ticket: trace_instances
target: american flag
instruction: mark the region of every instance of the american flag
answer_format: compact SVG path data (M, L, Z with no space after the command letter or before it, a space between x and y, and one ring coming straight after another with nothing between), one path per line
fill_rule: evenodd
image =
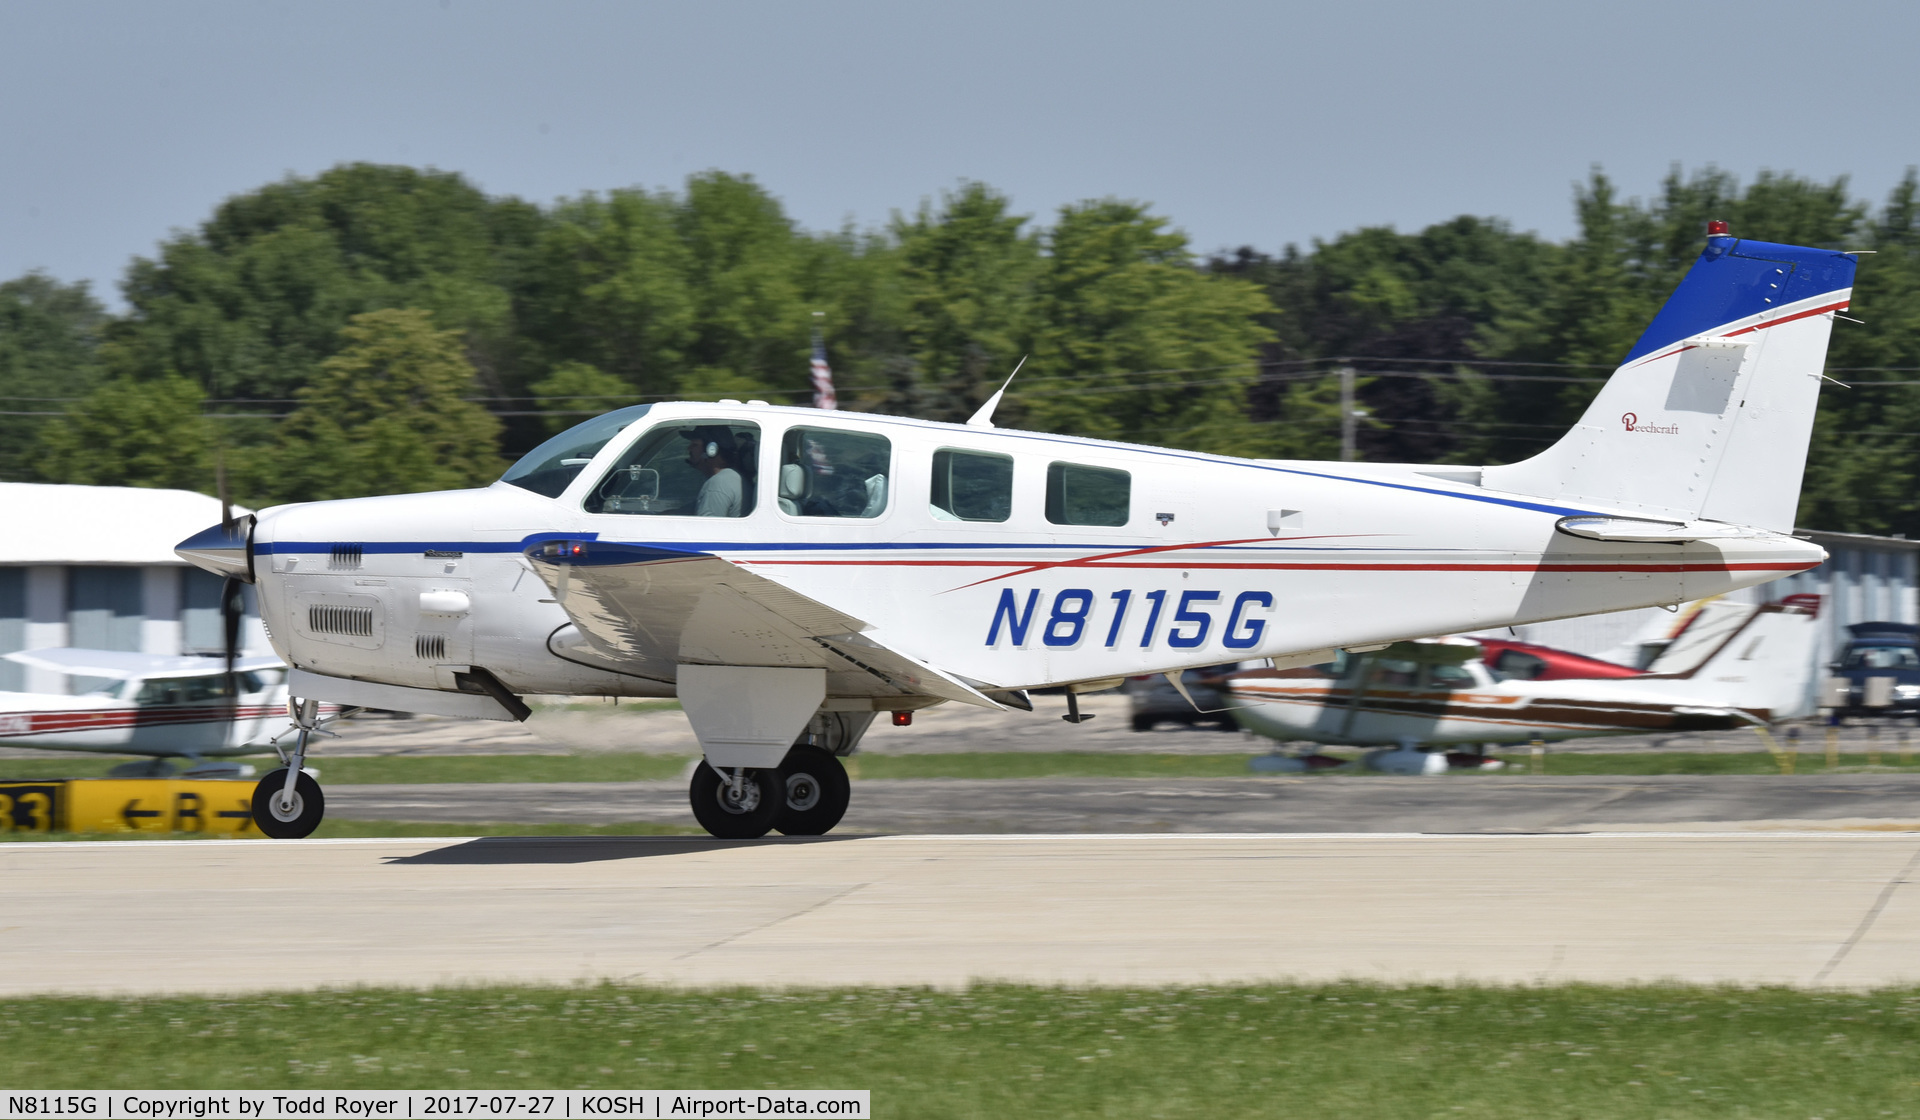
M813 340L813 351L810 368L810 374L814 395L814 407L829 410L837 410L837 399L821 335L816 330Z

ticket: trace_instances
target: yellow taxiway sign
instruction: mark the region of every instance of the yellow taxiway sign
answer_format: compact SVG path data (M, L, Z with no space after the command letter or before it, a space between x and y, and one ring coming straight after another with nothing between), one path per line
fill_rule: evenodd
M77 779L33 782L0 782L0 831L202 833L239 837L260 837L253 823L250 805L254 781L174 779Z

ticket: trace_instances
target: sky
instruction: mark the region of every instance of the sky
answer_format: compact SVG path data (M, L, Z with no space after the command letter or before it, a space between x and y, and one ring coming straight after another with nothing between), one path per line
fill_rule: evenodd
M1204 253L1244 245L1270 252L1369 225L1411 230L1464 213L1497 217L1556 240L1573 233L1573 187L1598 165L1629 195L1652 195L1670 167L1789 172L1822 180L1849 175L1856 194L1878 204L1920 153L1913 43L1920 42L1920 6L1910 2L1775 2L1442 3L1431 0L1100 2L804 3L404 0L300 2L0 1L0 280L39 268L64 281L85 280L112 306L128 261L205 219L224 197L352 160L457 170L485 191L539 202L622 187L672 188L707 168L753 175L807 228L877 227L968 179L992 184L1043 224L1064 203L1109 196L1150 202Z

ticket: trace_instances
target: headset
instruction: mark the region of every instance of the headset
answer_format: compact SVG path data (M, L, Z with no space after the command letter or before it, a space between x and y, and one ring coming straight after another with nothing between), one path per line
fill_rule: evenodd
M719 457L719 444L715 441L710 440L705 443L704 450L704 456L710 459Z

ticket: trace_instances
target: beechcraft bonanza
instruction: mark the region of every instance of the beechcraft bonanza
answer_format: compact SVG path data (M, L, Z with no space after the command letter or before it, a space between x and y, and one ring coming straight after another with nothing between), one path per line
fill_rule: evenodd
M1224 678L1234 717L1243 728L1275 739L1355 746L1391 746L1365 755L1365 767L1389 773L1436 774L1455 766L1498 765L1485 759L1484 745L1616 735L1677 733L1755 727L1811 714L1813 657L1819 596L1797 595L1769 605L1716 602L1701 609L1644 674L1604 679L1498 680L1485 664L1481 644L1463 638L1404 642L1314 666L1240 671ZM1309 770L1326 761L1319 756L1281 756L1260 760L1266 770ZM1443 753L1445 746L1472 743L1476 752Z
M294 713L310 728L316 702L493 719L524 719L527 693L679 697L704 753L689 790L696 819L720 837L823 833L839 821L850 796L841 763L879 711L906 723L914 710L945 702L1030 710L1027 689L1063 685L1073 720L1076 694L1111 687L1126 677L1252 658L1299 666L1411 638L1697 599L1815 567L1825 552L1790 535L1832 319L1848 306L1855 260L1840 252L1735 239L1715 222L1702 254L1571 433L1531 460L1488 468L1255 460L993 428L994 396L966 425L735 402L640 405L612 412L549 439L484 489L339 500L274 508L182 541L181 557L230 578L256 582L273 646L289 664ZM319 822L320 787L302 772L306 734L255 790L255 821L268 835L306 836Z

